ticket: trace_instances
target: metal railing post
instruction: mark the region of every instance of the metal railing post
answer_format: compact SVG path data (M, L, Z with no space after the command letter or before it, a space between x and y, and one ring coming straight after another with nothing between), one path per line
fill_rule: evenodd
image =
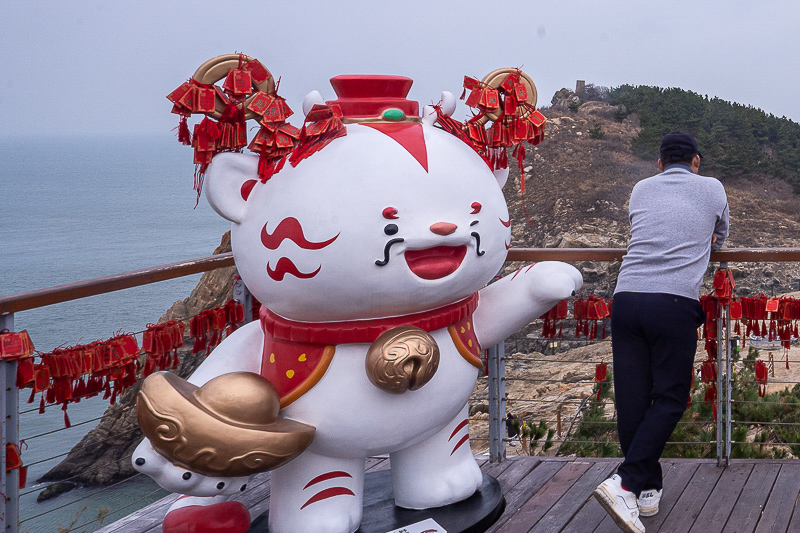
M730 466L731 452L731 421L732 399L732 391L731 387L732 377L732 356L731 333L731 326L730 305L725 306L726 320L726 361L725 384L725 403L726 405L725 418L726 429L725 434L725 464Z
M253 321L253 312L252 314L253 300L252 295L249 290L237 272L237 273L234 277L233 286L233 298L244 306L244 322L249 323Z
M506 434L505 427L506 409L505 386L505 372L504 343L488 348L488 382L489 404L489 424L490 462L501 462L506 458L505 441Z
M17 533L19 522L19 469L14 469L6 472L5 468L6 460L6 445L10 443L19 446L19 392L16 386L17 360L0 361L0 389L3 395L2 420L2 434L0 438L0 444L2 448L2 457L0 461L0 481L3 501L3 511L0 521L3 527L3 533ZM0 330L14 331L14 315L10 313L0 314Z
M727 440L727 435L724 434L725 427L724 422L723 398L724 390L724 372L723 359L722 330L723 321L722 317L723 307L717 300L716 304L717 308L716 328L717 356L717 380L716 384L717 390L715 405L717 414L716 419L716 446L717 466L723 466L724 444Z

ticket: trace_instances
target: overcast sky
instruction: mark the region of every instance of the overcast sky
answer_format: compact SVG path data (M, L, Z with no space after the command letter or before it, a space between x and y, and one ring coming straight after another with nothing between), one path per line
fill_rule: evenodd
M678 87L756 107L800 122L800 107L795 91L800 73L795 61L800 48L800 3L794 0L538 1L409 0L393 2L374 0L301 1L229 0L222 2L198 1L0 0L0 135L112 133L147 133L168 131L178 123L164 96L193 74L198 65L219 54L242 52L259 59L281 81L280 92L299 115L303 95L317 88L327 100L335 97L327 79L345 73L400 74L416 80L410 96L424 104L437 100L442 89L460 94L464 74L480 77L499 67L520 66L532 77L539 91L539 106L548 104L554 92L563 87L574 89L577 78L602 86L617 86L623 83ZM296 115L289 120L298 126L303 119ZM462 119L466 111L462 104L457 112Z

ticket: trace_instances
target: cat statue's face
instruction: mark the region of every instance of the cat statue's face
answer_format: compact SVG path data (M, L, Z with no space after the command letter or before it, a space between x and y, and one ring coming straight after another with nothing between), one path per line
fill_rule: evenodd
M211 206L232 223L232 247L239 273L254 296L275 313L294 320L321 322L387 317L429 310L463 299L482 288L499 272L510 244L509 214L499 183L485 162L461 140L432 126L415 123L394 128L402 133L390 135L371 125L348 124L347 133L295 166L288 165L264 183L258 181L256 156L220 153L210 165L206 178L206 193Z

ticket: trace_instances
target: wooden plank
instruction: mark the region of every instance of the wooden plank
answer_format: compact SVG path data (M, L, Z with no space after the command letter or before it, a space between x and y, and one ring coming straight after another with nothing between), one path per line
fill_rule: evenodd
M791 520L787 528L787 531L792 532L800 531L800 509L798 509L798 503L796 500L794 507Z
M545 460L538 463L534 469L529 471L516 483L503 486L503 478L498 479L503 487L506 503L506 507L503 513L486 533L492 533L498 531L505 531L505 523L517 513L522 504L534 494L565 466L570 463ZM511 467L505 472L509 473L507 480L512 479Z
M508 459L504 461L499 463L493 463L487 462L482 465L481 468L482 471L487 474L498 479L502 474L506 470L514 464L520 460Z
M724 526L725 533L752 533L756 526L781 468L780 464L757 461L754 466L728 519Z
M486 469L486 473L496 478L501 484L505 493L513 487L531 471L540 464L541 459L533 457L528 457L503 462Z
M660 504L660 510L658 514L652 517L643 517L642 521L647 531L660 531L663 523L680 497L699 466L698 462L686 461L676 461L669 459L672 464L668 472L668 477L664 477L665 487ZM606 516L602 523L595 529L595 533L619 533L619 528L610 517ZM664 529L664 533L678 533ZM664 464L662 460L662 473L664 469Z
M694 523L689 531L697 533L716 533L722 531L754 467L753 463L738 463L726 467L719 480Z
M524 480L542 463L538 458L531 458L529 459L522 459L514 461L496 477L503 488L504 494L506 494L513 490Z
M712 464L701 464L678 499L661 527L665 531L689 531L716 485L722 474L723 469Z
M608 477L618 464L611 462L596 462L575 483L556 504L552 506L530 531L532 533L549 533L560 530L584 505L598 484Z
M783 464L768 498L761 517L754 533L767 533L779 531L788 531L788 525L794 510L800 490L800 465L789 465Z
M506 523L502 529L503 533L525 533L549 511L564 495L573 485L593 464L582 461L576 461L566 464L554 475L534 494L530 497Z

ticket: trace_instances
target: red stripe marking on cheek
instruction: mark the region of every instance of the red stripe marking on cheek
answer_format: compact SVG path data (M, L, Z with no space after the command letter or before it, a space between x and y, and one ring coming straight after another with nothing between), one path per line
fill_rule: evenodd
M332 479L345 477L348 478L352 478L352 475L346 472L342 471L332 471L318 476L311 480L303 489L304 490L309 487L315 484Z
M273 269L268 262L266 269L270 278L276 281L283 281L287 274L294 276L301 279L310 279L317 275L321 271L321 266L314 271L309 273L304 273L299 270L289 258L281 257L278 261L274 269Z
M342 487L335 487L333 488L326 489L316 494L308 500L301 506L301 510L310 505L319 501L329 498L341 495L346 495L355 496L355 494L349 489Z
M293 217L288 217L280 222L271 235L267 230L267 224L262 228L261 235L262 244L267 248L271 250L277 249L283 241L287 239L293 242L303 249L314 250L318 250L331 244L338 238L339 234L327 240L319 242L314 242L308 241L304 235L303 229L299 221Z

